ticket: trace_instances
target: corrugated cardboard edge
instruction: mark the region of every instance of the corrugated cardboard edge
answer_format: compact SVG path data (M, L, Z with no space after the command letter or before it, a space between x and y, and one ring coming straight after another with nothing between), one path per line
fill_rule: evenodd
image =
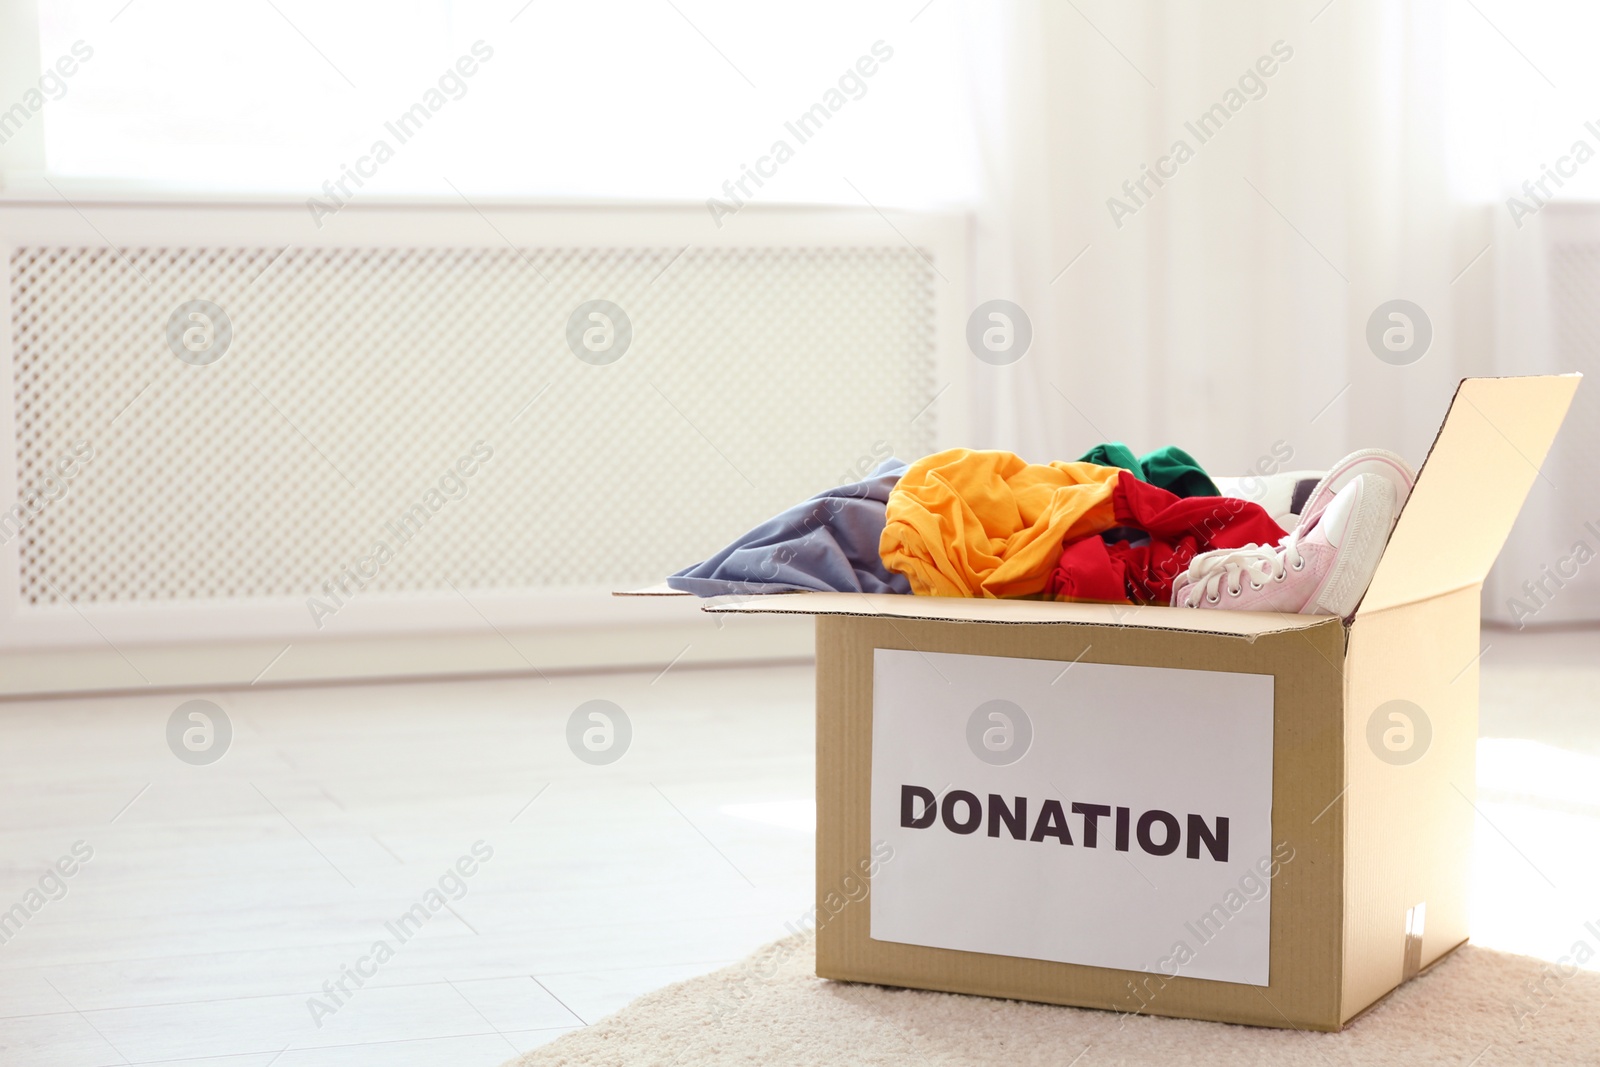
M967 624L1079 626L1112 626L1144 632L1195 633L1253 641L1261 636L1312 629L1328 622L1330 617L1276 613L1200 611L1152 605L1144 606L1040 601L926 597L845 593L791 593L712 598L702 605L703 610L714 613L837 616Z

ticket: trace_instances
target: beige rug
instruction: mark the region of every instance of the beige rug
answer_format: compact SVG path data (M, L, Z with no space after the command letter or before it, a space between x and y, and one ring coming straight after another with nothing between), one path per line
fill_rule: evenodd
M1440 1065L1481 1067L1600 1063L1600 973L1579 970L1568 976L1543 961L1467 946L1369 1011L1342 1034L1322 1034L1146 1017L817 980L811 942L797 937L775 943L738 965L646 995L610 1017L512 1061L505 1067L553 1067L557 1065L800 1065L877 1064L1101 1067L1168 1063L1210 1065Z

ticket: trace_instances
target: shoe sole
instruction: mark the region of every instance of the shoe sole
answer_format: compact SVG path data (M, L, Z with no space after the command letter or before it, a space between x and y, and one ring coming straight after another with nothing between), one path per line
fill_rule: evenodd
M1398 494L1393 484L1380 476L1363 476L1362 499L1351 516L1346 538L1324 583L1303 613L1321 613L1345 617L1353 614L1364 596L1383 554L1398 511ZM1367 493L1376 494L1375 499L1369 499Z

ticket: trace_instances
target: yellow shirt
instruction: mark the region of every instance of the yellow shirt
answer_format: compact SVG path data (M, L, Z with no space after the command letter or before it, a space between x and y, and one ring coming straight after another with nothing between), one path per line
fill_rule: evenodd
M1068 538L1102 531L1116 524L1111 496L1121 469L1083 462L1055 462L1048 465L1027 464L1013 453L956 448L922 458L909 468L889 495L887 523L880 540L880 555L888 568L908 576L914 594L997 598L1026 596L1042 592Z

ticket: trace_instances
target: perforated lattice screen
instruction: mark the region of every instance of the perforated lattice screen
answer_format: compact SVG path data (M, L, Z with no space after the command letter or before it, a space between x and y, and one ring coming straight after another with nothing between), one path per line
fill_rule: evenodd
M385 591L643 584L703 557L764 517L869 465L887 446L908 459L931 450L934 437L933 270L913 249L306 249L22 247L10 260L19 485L30 517L20 532L22 597L32 603L308 596L346 567L373 570L380 543L390 551L366 588ZM568 320L581 303L610 300L631 322L632 343L615 362L568 345ZM477 446L478 464L459 489L448 473Z

